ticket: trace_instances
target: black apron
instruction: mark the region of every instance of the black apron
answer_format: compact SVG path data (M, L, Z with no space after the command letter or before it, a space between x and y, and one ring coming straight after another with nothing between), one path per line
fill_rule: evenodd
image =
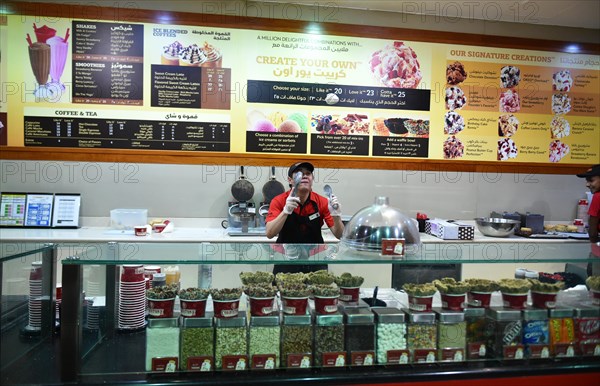
M282 228L276 241L279 244L308 244L305 246L300 245L291 247L298 253L298 259L308 259L310 250L314 248L314 244L324 244L321 228L321 219L317 204L309 199L304 205L311 204L314 210L314 212L307 216L301 216L294 212L288 216ZM276 274L280 272L285 273L312 272L320 270L327 270L327 264L314 265L310 264L279 264L274 266L273 273ZM313 217L314 213L318 215Z

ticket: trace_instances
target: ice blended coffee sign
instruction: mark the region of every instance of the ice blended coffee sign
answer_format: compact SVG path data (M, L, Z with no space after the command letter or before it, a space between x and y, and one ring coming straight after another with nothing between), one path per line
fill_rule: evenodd
M123 23L109 23L86 21L73 21L72 25L73 33L73 46L72 50L73 62L73 103L143 105L143 72L144 28L143 24Z

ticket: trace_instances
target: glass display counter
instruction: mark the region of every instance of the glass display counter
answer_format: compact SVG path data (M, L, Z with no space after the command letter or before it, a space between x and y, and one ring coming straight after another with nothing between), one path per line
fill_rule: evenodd
M357 383L361 377L367 377L370 384L392 384L400 378L419 382L425 377L431 380L446 380L450 373L456 379L493 378L530 376L577 377L585 384L587 377L600 375L600 357L591 355L559 358L509 360L489 357L481 359L452 362L382 364L376 361L370 366L354 366L350 352L343 366L326 368L318 367L311 360L309 368L289 369L296 358L272 369L255 369L247 365L242 371L216 370L213 361L209 377L201 373L202 363L197 363L196 370L182 370L179 364L173 367L166 363L164 367L175 369L172 373L148 371L146 354L147 315L143 316L137 328L119 328L119 314L122 310L122 266L178 266L183 274L194 272L194 285L222 288L218 281L206 282L204 267L226 266L228 274L236 276L249 265L255 270L266 270L273 264L323 264L347 266L366 264L381 265L385 275L391 275L391 268L419 264L463 264L482 263L491 264L560 263L587 263L593 261L589 243L580 241L566 242L539 240L532 242L514 242L503 240L497 242L490 241L456 242L441 241L428 243L407 252L405 256L382 255L378 253L355 251L340 244L298 245L292 248L270 243L223 242L137 243L99 242L67 249L77 252L59 261L62 272L62 294L59 361L61 382L126 382L210 384L279 384L313 379L322 384ZM252 363L246 356L236 356L236 360L244 359ZM302 252L288 255L291 249ZM179 315L176 305L174 317Z

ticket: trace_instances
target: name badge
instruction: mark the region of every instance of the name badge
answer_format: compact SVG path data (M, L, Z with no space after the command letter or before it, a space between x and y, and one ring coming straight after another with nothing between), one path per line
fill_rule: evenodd
M309 220L311 221L319 217L320 216L319 212L317 212L309 216Z

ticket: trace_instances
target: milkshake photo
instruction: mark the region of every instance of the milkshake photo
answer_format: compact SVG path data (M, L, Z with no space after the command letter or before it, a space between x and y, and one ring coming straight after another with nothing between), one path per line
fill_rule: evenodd
M37 84L34 94L37 98L47 98L52 96L60 91L65 91L65 86L60 81L66 62L68 51L68 41L70 29L67 29L65 37L56 36L56 30L45 25L39 28L34 24L33 26L37 42L33 43L28 33L26 39L29 45L28 49L31 68L37 82ZM49 77L51 81L49 84Z

